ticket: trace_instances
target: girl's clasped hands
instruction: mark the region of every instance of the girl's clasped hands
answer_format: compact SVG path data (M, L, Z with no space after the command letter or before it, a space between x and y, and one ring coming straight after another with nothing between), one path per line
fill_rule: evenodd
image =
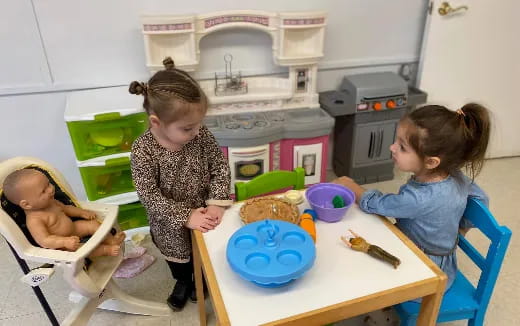
M205 233L206 232L213 229L221 223L225 208L213 205L209 205L208 207L201 207L193 210L185 226L191 229L198 230Z

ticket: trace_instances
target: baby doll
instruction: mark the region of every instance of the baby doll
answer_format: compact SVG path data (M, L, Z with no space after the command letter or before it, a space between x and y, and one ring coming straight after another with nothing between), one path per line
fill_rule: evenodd
M59 249L70 251L76 251L80 246L80 239L95 233L100 224L96 219L96 213L70 205L65 205L54 198L54 187L43 173L34 169L21 169L10 174L5 180L3 186L4 193L8 200L22 208L26 215L26 224L29 231L37 243L44 248ZM124 232L119 232L114 235L109 234L102 243L91 253L90 257L103 256L117 256L120 252L120 246L125 237ZM74 222L69 217L83 218Z

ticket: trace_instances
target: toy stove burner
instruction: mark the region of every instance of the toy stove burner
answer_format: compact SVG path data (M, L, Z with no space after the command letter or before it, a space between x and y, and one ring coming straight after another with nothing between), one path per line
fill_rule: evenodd
M231 122L232 123L227 123L226 126L227 129L236 129L240 128L240 124Z
M229 121L224 124L227 129L247 129L245 130L256 128L266 128L270 126L270 124L265 115L261 113L253 114L255 113L245 113L241 114L234 114L228 117ZM274 121L278 121L273 119L272 119Z

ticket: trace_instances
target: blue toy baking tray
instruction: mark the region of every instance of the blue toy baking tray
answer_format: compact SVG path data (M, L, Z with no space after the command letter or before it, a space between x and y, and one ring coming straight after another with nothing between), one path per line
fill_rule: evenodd
M313 266L316 254L316 250L313 240L305 230L294 224L278 220L271 220L267 219L246 225L236 231L228 241L227 250L227 260L233 270L245 279L263 287L277 287L282 286L300 277Z

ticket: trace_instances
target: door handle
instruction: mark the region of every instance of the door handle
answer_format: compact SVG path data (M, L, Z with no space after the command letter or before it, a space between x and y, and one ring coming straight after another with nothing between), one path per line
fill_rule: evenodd
M369 148L368 157L371 158L373 157L375 144L375 137L374 132L370 132L370 139Z
M442 16L444 16L454 14L461 10L466 10L470 9L465 5L454 8L448 3L450 2L442 2L438 10L438 13Z
M381 129L379 130L378 131L378 147L376 156L379 157L380 157L382 149L383 139L383 130Z

